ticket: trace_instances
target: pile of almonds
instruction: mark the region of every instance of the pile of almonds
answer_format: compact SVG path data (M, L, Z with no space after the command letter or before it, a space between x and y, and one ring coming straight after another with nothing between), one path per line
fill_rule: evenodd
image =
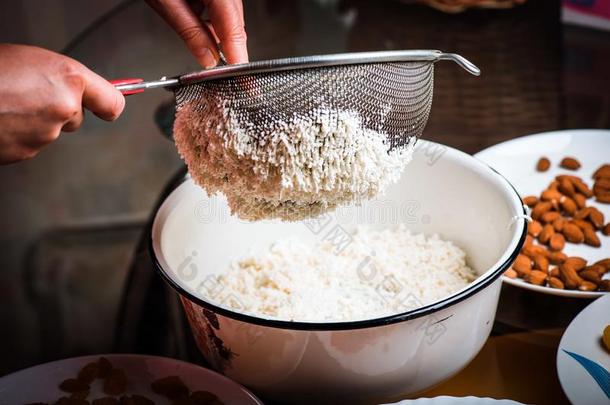
M154 401L142 395L134 394L126 394L129 383L126 373L121 369L114 366L108 359L102 357L95 361L87 364L80 370L75 378L66 379L59 384L59 389L67 394L52 403L55 405L155 405ZM191 391L178 376L169 376L156 380L150 384L152 391L168 399L171 405L223 405L216 395L207 391ZM96 380L101 380L105 396L94 399L88 399L92 385ZM25 405L50 405L44 402L33 402Z
M591 264L581 257L569 257L563 252L566 242L577 244L583 243L598 248L602 245L597 232L610 236L610 223L604 224L604 214L593 206L587 206L587 200L594 197L597 202L610 203L610 164L605 164L593 173L594 185L592 190L580 177L572 175L558 175L539 196L528 196L523 199L524 203L531 208L532 223L528 225L528 233L524 246L510 269L504 273L509 278L520 278L529 283L553 288L586 291L610 291L610 280L603 280L604 273L610 272L610 257ZM566 157L559 163L562 168L570 170L577 170L582 166L576 158ZM547 171L551 164L549 159L542 157L535 168L539 171Z

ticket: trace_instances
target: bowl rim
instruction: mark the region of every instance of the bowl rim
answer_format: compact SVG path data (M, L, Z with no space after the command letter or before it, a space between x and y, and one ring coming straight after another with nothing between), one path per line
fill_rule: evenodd
M509 268L521 250L526 238L528 213L526 208L521 202L521 197L513 185L501 174L482 160L459 150L445 145L449 151L456 152L469 158L476 164L487 170L505 184L518 200L522 210L514 225L522 222L524 226L513 250L502 263L496 263L485 272L482 277L463 289L439 301L408 311L376 318L351 321L319 322L293 321L259 317L246 313L242 313L220 306L194 295L174 280L163 267L155 252L153 230L163 206L171 194L188 180L188 176L185 176L172 187L170 191L162 200L156 210L147 230L149 255L158 274L182 297L212 312L235 320L266 327L289 330L320 331L332 331L362 329L389 325L407 321L433 314L469 298L493 283Z

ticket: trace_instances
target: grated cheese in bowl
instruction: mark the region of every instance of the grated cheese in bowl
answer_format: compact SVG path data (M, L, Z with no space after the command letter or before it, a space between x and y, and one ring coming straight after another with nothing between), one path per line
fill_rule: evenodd
M228 269L220 275L215 276L218 283L223 286L223 294L234 298L219 304L238 311L260 316L291 321L327 322L364 320L400 313L435 302L463 288L476 278L476 273L467 265L465 252L449 241L444 241L437 235L413 234L402 225L393 228L380 231L365 227L358 228L348 246L340 252L335 252L333 244L326 242L312 246L293 238L281 240L271 245L267 250L249 254L232 262Z

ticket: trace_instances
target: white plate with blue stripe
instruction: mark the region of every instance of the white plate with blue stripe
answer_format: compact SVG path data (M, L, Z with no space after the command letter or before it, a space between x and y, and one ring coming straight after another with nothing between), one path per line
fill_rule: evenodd
M604 328L610 324L610 293L591 303L572 321L562 337L557 354L557 369L560 382L565 394L574 405L587 405L610 404L610 352L603 343L602 336Z

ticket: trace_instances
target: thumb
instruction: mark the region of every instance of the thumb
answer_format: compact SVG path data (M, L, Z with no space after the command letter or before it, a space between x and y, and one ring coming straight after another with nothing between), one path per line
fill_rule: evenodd
M119 117L123 110L125 105L125 98L110 82L85 67L85 77L86 83L82 100L84 107L94 113L98 117L107 121L113 121Z

